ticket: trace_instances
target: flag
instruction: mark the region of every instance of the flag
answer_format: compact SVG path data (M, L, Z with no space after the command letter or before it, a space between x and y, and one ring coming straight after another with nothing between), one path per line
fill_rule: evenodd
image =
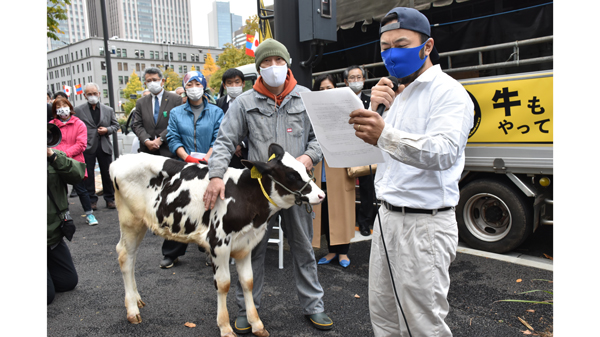
M259 33L257 29L254 36L250 35L247 35L246 48L246 54L253 57L255 56L254 53L259 44Z
M70 98L71 90L70 86L63 85L63 87L64 91L68 98L69 96Z
M82 86L81 84L76 84L75 87L76 94L81 94L83 93Z

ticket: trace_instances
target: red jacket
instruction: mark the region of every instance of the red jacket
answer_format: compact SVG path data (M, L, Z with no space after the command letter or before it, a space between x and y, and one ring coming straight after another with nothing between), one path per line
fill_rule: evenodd
M60 119L56 118L49 122L58 126L62 134L62 139L59 145L56 146L55 149L62 151L70 158L72 158L80 162L85 163L83 152L87 146L87 128L83 122L77 117L73 115L65 124ZM84 179L87 178L87 170L86 170Z

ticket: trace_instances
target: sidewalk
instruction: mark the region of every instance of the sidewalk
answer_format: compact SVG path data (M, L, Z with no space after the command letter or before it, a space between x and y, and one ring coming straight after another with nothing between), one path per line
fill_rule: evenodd
M170 269L160 269L162 238L148 232L140 247L136 267L136 278L139 291L147 306L141 309L142 323L136 326L127 322L124 304L124 290L115 249L120 235L116 210L108 210L100 199L95 214L101 224L91 227L86 225L78 198L70 198L71 208L77 231L72 242L68 242L79 276L79 285L71 292L57 294L53 303L47 307L47 336L220 336L216 321L217 302L212 269L204 265L205 256L193 245L189 245L186 255L180 258L181 263ZM517 293L535 289L552 290L552 283L532 280L539 279L553 280L552 272L471 255L459 253L450 270L452 283L448 297L451 308L446 320L455 336L520 336L526 328L516 317L521 317L538 331L543 331L552 325L553 309L551 305L536 305L496 301L504 299L548 299L549 295L541 292L522 295ZM277 244L269 245L265 263L266 280L260 316L271 336L373 336L368 309L368 263L371 240L364 240L352 243L349 254L352 264L345 269L335 263L319 266L319 280L325 291L324 299L326 311L334 321L334 329L326 332L316 330L306 321L298 305L291 267L290 249L284 250L284 269L279 270ZM233 297L237 273L233 264L231 270L232 286L227 300L231 322L235 319L238 310ZM326 254L326 249L316 249L315 255L317 259ZM196 323L196 328L185 328L185 322Z

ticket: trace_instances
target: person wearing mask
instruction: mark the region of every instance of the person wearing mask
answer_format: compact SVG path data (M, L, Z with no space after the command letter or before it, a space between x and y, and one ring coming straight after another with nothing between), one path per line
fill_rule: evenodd
M170 151L176 155L178 159L190 163L206 163L212 152L212 147L216 139L223 116L223 111L215 105L209 104L205 92L207 82L200 71L190 71L184 75L183 82L187 102L172 109L169 117L167 137ZM163 259L160 264L161 268L169 268L178 262L178 257L183 256L187 248L187 244L173 241L174 245L168 245L165 250L166 240L163 246ZM205 153L205 158L196 158L191 156L192 152Z
M361 235L365 236L369 236L371 233L370 229L373 224L376 214L376 207L374 204L374 200L375 194L373 180L370 175L358 177L359 185L360 206L358 208L357 222ZM358 97L363 103L365 109L368 109L370 105L370 96L362 92L366 78L366 72L364 68L356 65L354 65L347 68L343 73L344 82Z
M68 212L67 184L78 185L84 177L85 173L85 164L68 157L63 151L53 150L47 147L47 187L48 191L47 204L47 305L51 304L55 297L55 292L66 292L74 289L78 282L78 276L68 246L64 241L61 229L62 220L65 213Z
M119 126L113 109L106 105L100 103L100 94L98 85L94 83L90 82L84 86L84 96L88 102L75 107L75 113L79 118L87 127L87 145L84 155L87 171L88 178L84 180L85 185L89 195L92 209L96 211L98 198L96 194L95 179L95 165L97 160L99 167L102 181L103 193L103 197L106 202L107 208L112 209L116 208L114 197L114 188L109 173L109 167L112 162L113 148L112 142L110 138L112 134L118 130Z
M126 123L125 128L126 129L122 131L129 130L124 134L127 134L132 131L133 120L135 119L135 115L136 107L132 107L134 108L131 110ZM139 138L138 140L137 135L132 140L131 151L132 155L139 152ZM146 96L151 94L149 90L145 89L142 93L142 98Z
M83 152L86 148L87 144L87 129L84 123L78 117L74 116L74 111L70 102L62 97L58 97L53 103L54 119L50 122L58 126L61 131L62 137L62 141L54 148L63 152L70 158L72 158L80 162L85 163ZM97 225L98 222L93 213L89 195L83 181L82 181L72 187L79 197L83 209L86 215L86 222L91 226ZM88 177L87 171L85 173L84 180Z
M143 76L145 85L151 94L142 97L136 102L135 113L132 124L132 129L138 138L139 142L139 152L150 153L148 154L159 155L171 158L175 158L174 154L170 151L167 138L167 128L169 120L169 112L175 107L182 104L182 98L174 93L168 92L163 88L165 81L161 70L154 67L150 67L145 69Z
M310 90L298 84L288 66L290 61L290 56L285 46L274 39L266 39L255 50L255 64L260 76L252 89L245 92L234 100L224 117L209 165L209 183L203 199L207 210L213 208L217 198L224 199L225 195L223 177L237 145L247 136L249 143L248 160L268 162L268 144L277 143L298 160L310 171L322 158L322 153L299 93ZM280 216L282 229L286 235L292 256L298 298L304 315L317 329L330 330L333 326L333 322L325 313L323 298L324 292L319 282L316 263L311 243L313 235L312 218L304 206L295 205L272 216L263 239L252 251L253 289L253 297L256 308L260 310L264 279L264 259L271 230ZM234 330L238 333L242 334L251 332L251 326L247 320L242 288L238 280L236 294L236 301L240 309L234 325Z
M384 163L378 164L375 180L376 195L383 205L379 210L381 228L376 224L372 237L369 267L369 307L374 336L408 336L406 325L395 297L394 284L409 328L413 336L453 336L444 320L449 310L447 296L450 284L449 266L456 256L458 232L454 209L459 199L459 182L465 161L464 151L473 121L474 106L467 92L461 84L443 72L439 66L431 63L439 57L431 37L429 20L421 13L413 8L397 7L388 12L380 24L380 42L382 58L390 74L399 80L399 88L394 93L390 79L384 77L371 90L371 110L359 109L351 112L349 122L354 127L356 136L384 152ZM381 104L386 108L382 118L376 111ZM389 255L390 272L383 241Z
M139 141L139 148L138 152L141 152L173 158L177 157L170 151L167 137L170 112L173 108L182 104L182 97L176 94L164 90L165 79L161 70L155 67L145 68L143 76L145 85L150 94L144 96L136 102L135 113L132 125L132 129L136 135ZM176 241L164 239L161 250L163 258L159 266L164 269L171 268L174 264L177 257L184 254L188 244L181 243ZM174 258L167 258L170 256Z
M187 97L185 95L185 89L183 87L179 87L175 89L175 94L179 95L182 99L182 104L185 104L187 101Z
M242 93L245 81L245 75L238 69L232 68L227 70L223 73L222 80L223 85L226 91L226 94L218 99L216 104L226 113L231 102ZM229 166L232 167L241 169L245 168L241 162L242 159L247 159L248 150L247 147L248 141L246 137L240 144L236 145L236 150L234 156L232 156Z
M325 233L329 253L318 260L318 264L328 264L336 258L341 266L345 268L351 264L348 255L351 240L355 234L355 180L348 176L346 168L330 168L324 158L323 161L315 166L314 177L321 177L316 182L319 187L324 190L327 196L321 204L313 207L315 214L313 221L313 233ZM323 74L316 78L313 85L313 91L335 89L335 80L331 74ZM313 235L313 247L320 247L321 235Z

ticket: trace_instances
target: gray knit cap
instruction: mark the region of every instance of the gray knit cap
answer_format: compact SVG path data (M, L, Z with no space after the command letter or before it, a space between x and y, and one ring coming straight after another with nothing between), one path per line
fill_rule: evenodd
M289 66L290 62L290 57L289 53L284 45L276 40L270 38L260 43L255 51L255 63L257 71L260 73L260 65L265 58L272 56L279 56L283 58Z

